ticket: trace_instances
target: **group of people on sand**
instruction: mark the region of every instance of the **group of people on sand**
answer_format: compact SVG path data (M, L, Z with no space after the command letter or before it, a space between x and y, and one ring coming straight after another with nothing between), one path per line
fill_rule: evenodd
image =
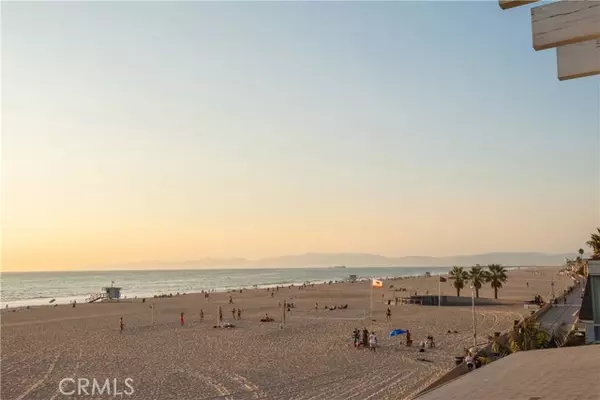
M424 350L426 348L433 348L435 347L435 343L432 335L428 335L425 341L421 341L420 345L420 349Z
M353 341L354 347L358 348L360 347L367 348L371 351L376 351L377 345L377 337L375 332L369 332L365 327L362 331L355 328L353 334Z
M340 305L325 305L324 308L331 311L339 309L346 309L348 308L348 304L344 304ZM318 303L316 303L315 306L315 310L318 310Z
M465 362L467 366L469 371L471 371L474 369L479 368L482 364L478 357L477 352L475 348L471 348L469 349L465 349L465 353L464 362Z
M274 318L271 317L267 314L269 313L266 313L264 318L261 318L260 321L263 322L274 322Z

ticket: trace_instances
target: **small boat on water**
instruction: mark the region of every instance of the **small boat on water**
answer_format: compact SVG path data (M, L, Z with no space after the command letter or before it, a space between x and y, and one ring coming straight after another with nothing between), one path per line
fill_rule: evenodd
M331 269L342 269L347 267L344 265L339 265L341 266L336 266L328 267Z

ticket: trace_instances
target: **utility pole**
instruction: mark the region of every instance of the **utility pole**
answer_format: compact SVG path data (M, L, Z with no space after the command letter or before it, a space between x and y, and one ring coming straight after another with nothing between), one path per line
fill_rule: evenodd
M282 325L285 325L286 317L286 311L287 303L284 299L283 306L283 310Z
M471 286L472 294L472 309L473 329L473 344L475 348L477 345L476 321L475 306L475 289L473 285Z

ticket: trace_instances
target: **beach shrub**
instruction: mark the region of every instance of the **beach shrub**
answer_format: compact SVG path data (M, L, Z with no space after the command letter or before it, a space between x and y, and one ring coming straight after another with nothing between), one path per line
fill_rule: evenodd
M500 352L500 345L495 339L493 343L492 342L491 350L493 354L499 354Z
M485 365L486 365L494 361L494 360L488 357L480 356L482 357L478 357L479 361L480 361L482 366Z
M488 267L487 280L490 284L494 291L494 298L498 300L498 289L502 288L503 284L507 282L507 278L506 271L501 265L497 264L491 264L486 267Z
M511 340L510 343L510 354L515 353L522 350L517 340Z
M591 258L594 260L599 260L600 258L600 227L596 229L598 233L592 233L590 236L590 240L589 240L585 243L591 248L593 253Z
M511 352L522 351L547 348L550 340L550 335L540 327L540 324L535 319L530 317L531 318L526 318L520 326L513 328L510 335L510 348Z

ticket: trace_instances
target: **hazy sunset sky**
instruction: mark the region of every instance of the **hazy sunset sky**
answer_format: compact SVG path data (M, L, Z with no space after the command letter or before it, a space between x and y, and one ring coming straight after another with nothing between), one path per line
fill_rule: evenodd
M599 78L557 81L555 50L533 51L529 6L504 12L492 2L283 3L2 3L2 237L4 270L74 269L149 260L187 260L205 257L260 257L309 252L368 252L392 256L469 254L492 251L576 252L600 222Z

